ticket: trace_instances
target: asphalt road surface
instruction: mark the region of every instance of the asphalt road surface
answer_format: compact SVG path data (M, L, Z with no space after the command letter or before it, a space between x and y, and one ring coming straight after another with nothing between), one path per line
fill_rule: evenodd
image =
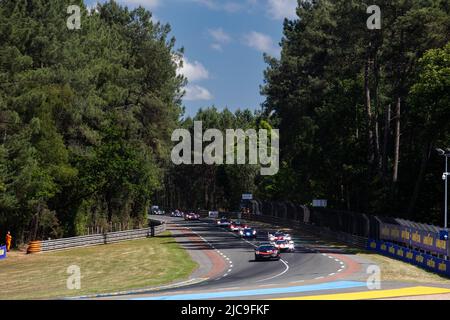
M259 242L267 242L267 231L277 231L261 223L249 222L250 226L258 229L257 240L243 240L237 234L217 226L214 220L206 219L188 222L181 218L160 216L155 218L165 221L171 234L170 238L182 245L200 266L188 280L157 288L86 298L128 300L254 300L267 299L306 300L342 300L383 299L425 297L449 297L450 288L432 285L426 286L397 282L383 282L380 288L371 288L369 267L373 267L373 263L343 249L323 242L311 235L290 232L296 245L295 253L283 253L281 261L254 261L255 248Z

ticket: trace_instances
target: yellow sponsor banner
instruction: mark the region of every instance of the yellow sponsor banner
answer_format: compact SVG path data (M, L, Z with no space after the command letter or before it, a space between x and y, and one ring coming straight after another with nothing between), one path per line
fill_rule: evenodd
M423 263L424 261L424 257L420 255L417 255L416 257L416 261L420 263Z
M433 246L434 244L434 238L429 234L423 238L423 244L429 246Z
M411 236L411 233L407 230L403 230L401 234L401 238L404 240L405 240L409 241Z
M390 231L389 227L383 227L381 231L382 235L388 237L390 236Z
M391 229L391 237L395 239L398 239L400 236L400 231L397 229Z
M412 241L413 241L417 243L421 243L421 235L417 232L416 232L412 234Z
M436 264L434 260L430 259L428 259L427 262L427 266L434 269L436 268Z
M447 241L438 239L436 239L436 247L443 250L447 250Z

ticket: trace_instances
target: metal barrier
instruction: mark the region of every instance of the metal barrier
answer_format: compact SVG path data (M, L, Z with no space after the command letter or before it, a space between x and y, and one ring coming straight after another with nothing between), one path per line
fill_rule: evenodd
M150 228L116 232L87 236L41 241L31 241L26 252L30 254L35 253L52 251L72 248L93 246L107 244L152 237L160 234L166 231L166 223L152 221Z
M449 277L450 275L450 261L442 259L405 247L394 244L393 243L375 240L369 240L367 243L367 249L375 252L379 254L383 255L412 264L430 271Z

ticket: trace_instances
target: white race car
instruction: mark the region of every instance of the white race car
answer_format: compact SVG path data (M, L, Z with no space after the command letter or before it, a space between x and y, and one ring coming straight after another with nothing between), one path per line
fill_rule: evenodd
M277 240L272 244L282 252L294 252L295 250L295 245L293 241L283 240Z
M283 240L292 241L292 236L289 234L283 233L285 232L277 231L279 232L271 233L269 231L268 236L269 241L274 242L279 240Z

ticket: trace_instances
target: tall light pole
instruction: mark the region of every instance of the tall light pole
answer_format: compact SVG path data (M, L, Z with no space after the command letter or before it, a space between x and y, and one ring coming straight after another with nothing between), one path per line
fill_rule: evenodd
M439 154L440 155L445 157L445 171L442 177L445 182L445 227L446 231L448 227L448 178L450 174L448 170L448 159L450 156L450 148L445 151L442 149L436 149L436 150Z

